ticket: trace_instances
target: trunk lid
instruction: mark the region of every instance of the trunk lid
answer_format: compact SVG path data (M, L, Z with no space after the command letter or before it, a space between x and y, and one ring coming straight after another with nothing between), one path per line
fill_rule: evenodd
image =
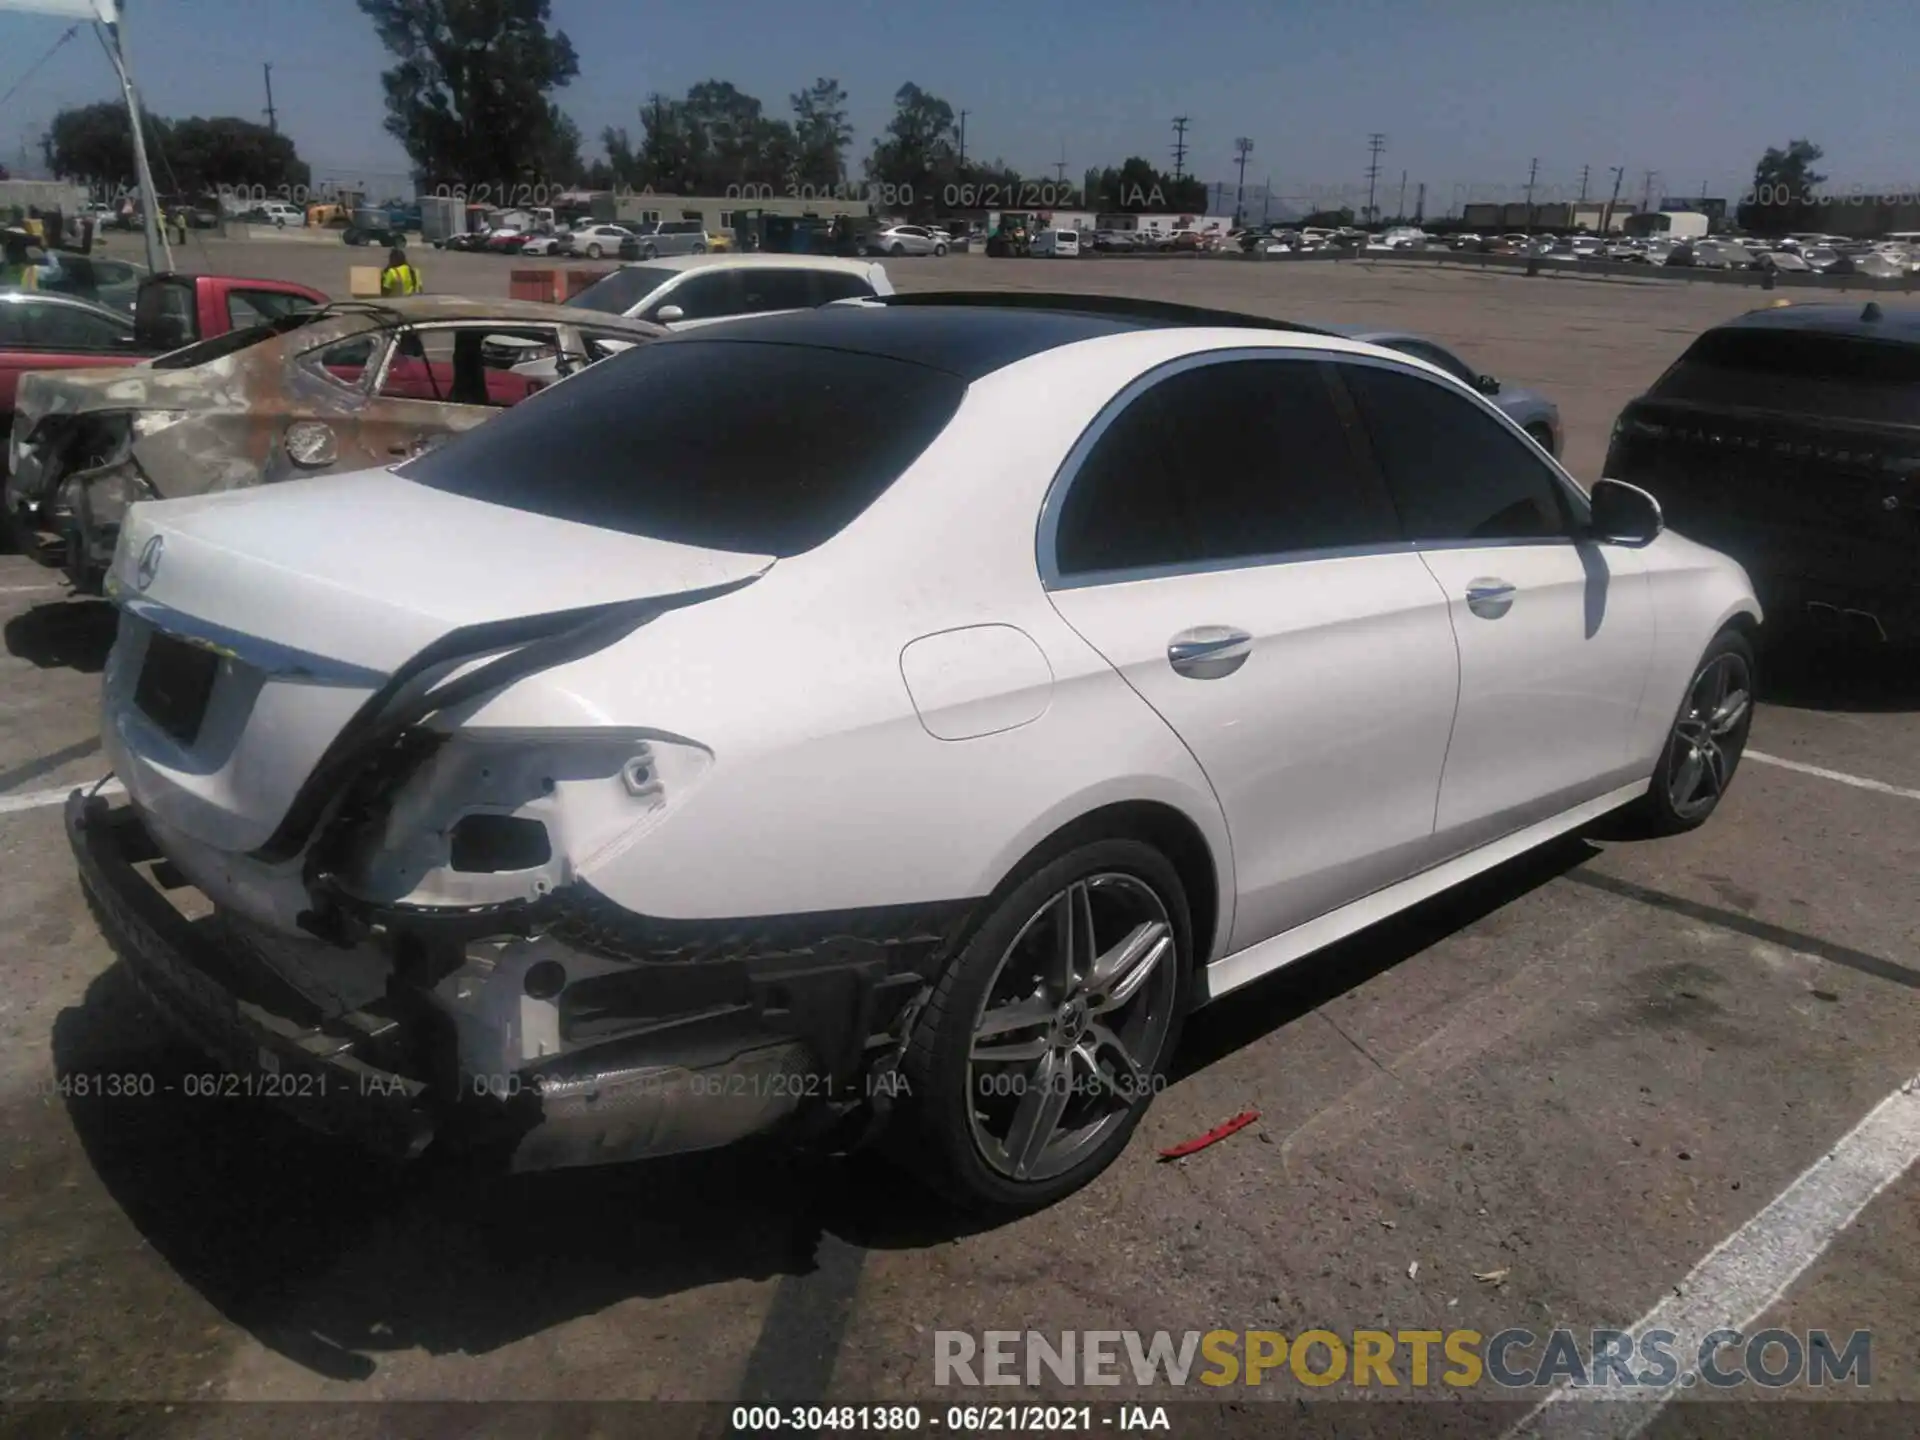
M653 599L695 601L705 592L749 582L773 564L770 557L695 548L514 510L440 491L377 470L134 506L128 515L107 587L124 615L106 675L103 738L117 773L135 801L175 831L228 854L258 850L278 833L302 787L345 730L425 652L439 657L492 655L571 628L603 609Z

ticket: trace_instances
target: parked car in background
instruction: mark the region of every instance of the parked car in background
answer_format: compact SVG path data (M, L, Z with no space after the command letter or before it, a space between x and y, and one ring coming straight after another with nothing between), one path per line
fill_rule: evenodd
M568 307L636 317L674 328L688 328L740 315L811 308L841 300L891 295L894 291L883 264L876 261L805 255L745 254L734 256L683 257L621 267L566 301Z
M551 234L536 234L524 240L518 252L524 256L545 257L567 256L571 254L570 242L571 238L567 232L562 231Z
M1657 496L1673 529L1730 554L1747 568L1770 616L1795 628L1812 625L1865 638L1920 641L1920 390L1920 309L1851 303L1798 304L1758 310L1705 332L1644 395L1625 408L1614 428L1604 474L1642 486Z
M1031 254L1036 257L1059 258L1076 258L1081 254L1080 235L1076 230L1048 228L1036 232L1031 243Z
M535 232L512 226L504 226L490 231L478 248L492 254L518 254L528 240L534 238Z
M914 256L945 255L948 249L948 243L936 237L928 227L910 224L899 224L874 231L865 241L865 251L869 254L895 257Z
M1431 364L1487 398L1549 455L1558 457L1564 439L1558 405L1535 391L1504 384L1494 376L1477 372L1451 350L1426 337L1389 329L1356 325L1331 325L1322 327L1331 333L1386 348Z
M565 238L565 253L581 257L593 259L620 255L623 244L635 238L635 232L625 226L608 222L587 222L574 228Z
M1092 248L1099 251L1114 252L1129 252L1138 248L1140 243L1138 235L1132 230L1095 230L1093 237Z
M44 293L54 293L131 313L136 303L139 287L148 274L144 266L98 255L83 255L55 249L47 251L35 264L31 284L26 287Z
M64 822L83 888L160 1021L237 1070L282 1076L271 1101L393 1157L480 1143L514 1171L643 1159L774 1133L866 1135L887 1119L937 1195L991 1214L1050 1205L1110 1165L1164 1085L1191 1011L1612 812L1619 830L1671 835L1707 822L1741 759L1751 714L1755 602L1737 565L1664 530L1645 493L1603 481L1590 497L1469 390L1389 352L1270 320L1056 297L936 296L751 319L647 345L417 459L246 496L137 506L114 561L121 627L103 679L102 753L126 797L72 794Z
M708 247L703 222L695 219L644 223L619 244L618 256L627 260L651 260L659 257L706 254Z
M63 568L82 592L97 591L128 508L141 501L191 496L355 468L393 463L474 425L595 361L664 334L658 326L589 311L515 301L414 297L295 310L261 324L175 350L128 370L32 373L19 385L6 506L40 563Z
M32 291L0 291L0 461L4 461L13 419L17 389L22 375L32 371L92 368L129 365L144 357L137 345L133 318L123 311L106 308L72 296ZM0 462L0 477L5 474L5 464Z

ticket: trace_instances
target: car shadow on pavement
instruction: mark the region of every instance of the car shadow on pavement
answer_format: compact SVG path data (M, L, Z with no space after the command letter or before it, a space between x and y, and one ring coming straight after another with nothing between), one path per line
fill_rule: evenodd
M113 643L117 626L117 609L107 601L95 599L74 599L39 604L7 620L3 630L6 652L42 669L69 668L85 673L101 672Z
M1769 644L1760 656L1759 687L1761 703L1803 709L1857 712L1906 712L1920 710L1920 647L1821 641L1801 636Z
M1234 994L1234 1002L1201 1008L1185 1028L1173 1069L1176 1081L1205 1068L1314 1011L1602 853L1600 848L1579 835L1556 840L1298 961Z
M311 1131L257 1100L188 1098L185 1079L214 1069L194 1052L170 1041L123 965L115 965L55 1021L51 1046L57 1076L111 1069L153 1075L153 1094L141 1099L67 1099L68 1118L98 1179L147 1243L222 1315L267 1347L323 1377L369 1379L382 1353L481 1354L632 1298L660 1297L731 1280L806 1280L822 1268L853 1266L866 1248L916 1248L950 1241L973 1227L875 1156L831 1158L761 1144L647 1163L514 1176L489 1174L456 1157L393 1167Z

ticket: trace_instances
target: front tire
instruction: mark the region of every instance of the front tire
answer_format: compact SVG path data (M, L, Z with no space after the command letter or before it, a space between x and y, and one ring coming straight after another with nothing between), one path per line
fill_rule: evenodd
M1717 636L1704 653L1689 684L1646 795L1629 807L1626 815L1634 832L1650 837L1670 836L1698 828L1711 816L1730 785L1744 749L1752 719L1756 669L1754 649L1744 634L1728 629Z
M1550 456L1555 456L1556 453L1552 433L1544 426L1536 425L1527 427L1526 433Z
M589 245L587 251L588 257L595 260L601 259L604 253L601 245L596 242Z
M652 245L648 245L642 248L641 255L642 259L648 261L654 260L657 256L657 248Z
M1050 1205L1093 1179L1117 1157L1165 1079L1165 1065L1178 1040L1190 998L1192 941L1188 903L1177 873L1160 851L1135 839L1110 839L1084 844L1036 869L1001 900L941 977L915 1026L902 1065L914 1099L909 1143L913 1160L937 1189L973 1211L1018 1212Z

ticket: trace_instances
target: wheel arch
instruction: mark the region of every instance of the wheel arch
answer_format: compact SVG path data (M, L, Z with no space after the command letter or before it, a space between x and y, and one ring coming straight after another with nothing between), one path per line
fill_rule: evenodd
M1203 825L1183 807L1166 799L1139 797L1105 801L1072 816L1029 844L1001 873L984 903L975 910L976 924L1027 876L1056 857L1098 839L1130 838L1155 846L1173 866L1185 891L1196 953L1190 959L1197 979L1215 956L1231 927L1231 858L1209 839Z

